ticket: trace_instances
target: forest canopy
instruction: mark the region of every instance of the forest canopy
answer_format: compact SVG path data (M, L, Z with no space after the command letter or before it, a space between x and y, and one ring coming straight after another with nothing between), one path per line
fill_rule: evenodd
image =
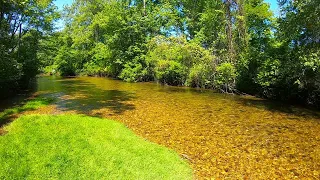
M279 100L290 101L320 106L320 0L279 0L280 13L277 18L270 9L270 5L263 0L144 0L75 0L72 5L65 7L61 14L66 26L60 31L53 31L52 23L59 15L51 0L41 1L23 0L19 1L1 0L1 22L0 27L1 37L1 62L0 69L1 87L10 82L16 88L17 82L26 81L37 74L38 70L43 73L59 74L63 76L104 76L118 78L128 82L149 81L155 81L169 85L185 86L214 89L224 92L239 93L246 93Z

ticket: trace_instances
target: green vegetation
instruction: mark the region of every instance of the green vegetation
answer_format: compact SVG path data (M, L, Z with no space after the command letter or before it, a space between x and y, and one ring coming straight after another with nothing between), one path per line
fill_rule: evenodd
M37 94L47 94L57 98L54 104L34 111L24 113L54 114L61 113L72 114L76 113L113 119L122 123L136 134L141 137L174 150L186 159L192 167L195 179L242 179L246 177L250 179L317 179L320 173L320 133L320 116L319 112L295 106L261 99L250 96L231 96L210 91L167 86L160 86L154 83L128 83L108 78L88 77L64 78L53 76L45 76L38 79L38 89ZM31 133L24 133L20 138L29 142L34 138ZM57 122L55 128L65 131ZM9 134L14 131L3 131L0 134ZM43 141L39 140L37 146L41 145ZM31 147L29 153L34 152ZM31 124L23 127L29 128ZM69 124L74 127L74 122ZM38 127L36 120L34 125ZM61 139L66 137L61 135ZM1 148L3 143L0 141ZM17 164L12 167L20 166Z
M40 73L68 76L93 76L117 78L129 82L140 82L153 81L168 85L213 89L226 93L246 93L266 98L311 105L320 108L320 0L278 0L280 14L276 18L265 0L99 0L75 0L60 13L52 0L0 0L0 99L26 89L33 78ZM218 102L209 95L204 103L189 97L175 100L171 95L180 92L174 88L164 99L157 99L160 92L148 92L135 96L140 91L123 89L118 85L105 85L99 79L100 84L90 85L78 78L62 83L55 83L37 88L49 89L54 86L54 92L61 92L61 98L54 110L105 116L115 116L128 123L144 136L171 147L177 148L181 154L188 152L198 173L199 177L215 176L225 178L227 173L236 179L255 177L305 177L318 177L318 161L312 153L318 139L318 126L311 123L303 124L309 117L298 112L296 124L289 128L291 121L285 121L283 113L296 113L292 111L277 112L271 107L266 107L275 113L262 118L261 113L254 114L255 109L244 109L241 104L259 107L260 100L240 101L229 106L224 102L209 111L210 103ZM140 179L192 179L192 173L188 166L174 153L138 138L120 124L107 120L76 115L46 116L23 116L5 128L9 133L0 137L0 178L25 179L61 178L66 179L81 178ZM21 112L37 109L52 102L51 98L39 98L0 113L1 126ZM61 16L65 26L59 32L53 25ZM149 105L144 101L134 104L135 98L146 97L152 98ZM143 104L143 115L132 114ZM282 166L273 166L277 159L281 159ZM189 135L184 140L180 132L184 131ZM267 165L263 172L259 171L260 166ZM245 119L237 115L246 112ZM303 141L311 137L317 137L311 141ZM190 111L182 108L191 105ZM263 161L253 158L262 156ZM302 128L304 133L294 131ZM206 118L215 118L214 123ZM280 151L282 145L288 149ZM240 169L232 176L233 170ZM172 106L164 106L169 101ZM232 161L235 156L240 161ZM256 125L260 120L263 126ZM143 124L141 119L148 119ZM297 167L290 167L296 162ZM190 118L195 114L202 115ZM290 136L289 132L297 133ZM246 117L253 114L251 119Z
M8 125L0 128L0 160L2 163L0 169L0 179L11 179L32 178L30 179L45 178L71 179L78 178L82 179L93 178L98 179L102 178L121 179L135 178L140 179L192 179L193 173L187 162L183 160L174 152L165 148L149 142L136 136L123 125L114 121L80 115L61 115L57 116L43 115L23 115ZM8 120L16 117L23 112L39 109L55 101L53 98L41 97L30 99L20 105L7 109L0 113L0 125L7 124ZM38 112L47 111L43 109Z
M130 82L147 81L157 81L163 84L217 89L223 92L243 92L268 98L289 101L293 101L316 106L320 106L320 50L319 39L320 25L318 19L319 13L319 1L303 0L299 1L289 0L279 0L280 15L276 18L264 0L201 0L197 1L191 0L158 0L154 1L138 0L92 0L76 0L61 13L65 23L64 29L58 32L53 30L52 22L60 16L51 0L45 1L25 0L17 1L1 0L0 4L2 8L0 15L0 46L1 50L0 77L0 92L14 92L18 89L27 87L28 81L39 72L51 74L57 73L63 76L85 75L90 76L108 76Z
M24 105L20 106L17 106L12 108L6 109L2 112L0 112L0 125L2 121L7 120L5 119L11 116L9 115L14 115L22 112L31 110L35 110L39 108L47 105L53 102L55 100L52 98L45 98L40 97L27 101Z
M182 160L176 153L158 145L146 141L138 137L121 124L110 120L83 116L79 115L61 115L57 116L41 115L31 115L21 117L5 128L9 133L4 136L0 136L0 159L1 163L0 170L0 178L19 179L23 178L34 179L46 179L50 178L59 179L99 179L103 178L116 179L192 179L192 172L187 163Z
M70 6L65 8L64 15L66 26L63 31L47 35L45 40L41 41L41 46L46 47L46 51L39 51L44 70L59 73L66 76L71 75L108 76L122 79L129 82L146 81L157 81L163 84L217 89L226 92L242 92L274 99L289 100L318 106L320 101L319 70L319 22L314 20L319 12L318 1L294 1L290 0L280 1L281 16L275 18L269 8L268 4L262 0L232 0L224 1L202 0L196 2L189 0L178 1L174 0L154 1L111 1L97 0L93 1L77 0Z
M13 94L19 90L17 89L27 89L30 80L38 74L41 63L37 55L40 49L39 40L53 30L52 22L60 15L56 12L55 13L56 8L51 1L21 0L14 1L12 0L0 0L0 98L3 98Z

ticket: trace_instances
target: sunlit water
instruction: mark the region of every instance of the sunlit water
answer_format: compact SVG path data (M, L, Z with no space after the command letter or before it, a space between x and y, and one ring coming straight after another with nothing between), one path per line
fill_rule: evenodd
M317 112L305 109L255 98L221 94L207 90L203 91L189 88L163 86L153 83L130 83L104 78L88 78L84 77L64 79L55 77L40 77L38 80L37 93L57 97L58 101L50 107L39 110L48 113L78 113L109 118L122 122L136 133L150 141L166 146L176 151L189 162L195 171L195 178L238 179L320 179L320 117Z

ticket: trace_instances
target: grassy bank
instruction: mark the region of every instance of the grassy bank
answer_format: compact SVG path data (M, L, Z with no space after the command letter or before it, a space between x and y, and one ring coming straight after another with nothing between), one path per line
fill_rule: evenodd
M0 179L18 179L22 178L41 179L53 178L62 179L99 179L103 178L114 179L192 179L192 170L176 153L158 145L148 142L138 137L120 123L104 119L75 115L61 115L57 116L43 115L28 115L19 118L5 128L8 133L4 136L0 136L0 160L1 164L0 169Z

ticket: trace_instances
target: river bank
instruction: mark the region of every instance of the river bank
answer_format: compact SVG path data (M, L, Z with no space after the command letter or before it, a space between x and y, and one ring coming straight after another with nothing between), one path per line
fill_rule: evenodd
M200 179L206 178L259 179L272 179L315 178L319 177L320 161L319 155L320 143L320 117L317 112L294 106L288 106L257 98L222 94L209 91L199 91L195 89L164 86L152 83L129 83L105 78L81 77L66 79L54 77L39 77L38 82L37 94L58 98L55 103L35 111L38 114L63 114L67 113L94 116L116 120L124 124L138 135L152 142L165 146L178 152L180 156L188 161L194 170L196 177Z

